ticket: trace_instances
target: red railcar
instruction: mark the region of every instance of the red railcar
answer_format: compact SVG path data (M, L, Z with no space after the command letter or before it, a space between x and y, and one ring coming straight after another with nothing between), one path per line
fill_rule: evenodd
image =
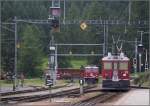
M57 79L66 79L79 78L81 77L81 73L80 69L68 68L58 68L57 71Z
M86 66L88 67L84 67L83 76L85 80L85 82L90 83L94 83L98 82L99 72L99 68L95 66Z
M112 55L109 53L108 52L108 56L102 58L102 72L101 70L102 76L102 87L105 88L123 89L128 89L130 84L130 61L128 57L124 56L123 52L122 54L121 52L120 55Z

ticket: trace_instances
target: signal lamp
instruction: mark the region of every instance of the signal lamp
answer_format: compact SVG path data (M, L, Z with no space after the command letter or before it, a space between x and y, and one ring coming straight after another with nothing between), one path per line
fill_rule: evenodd
M142 44L139 44L138 47L138 53L143 53L144 48Z
M59 26L59 20L58 19L54 19L50 22L52 22L51 25L53 28L58 28Z
M51 25L53 33L54 32L60 32L59 24L59 20L55 18L51 20Z

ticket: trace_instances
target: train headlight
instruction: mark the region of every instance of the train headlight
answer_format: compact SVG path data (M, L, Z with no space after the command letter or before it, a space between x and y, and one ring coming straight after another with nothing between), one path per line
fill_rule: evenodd
M125 73L123 74L124 78L127 74Z

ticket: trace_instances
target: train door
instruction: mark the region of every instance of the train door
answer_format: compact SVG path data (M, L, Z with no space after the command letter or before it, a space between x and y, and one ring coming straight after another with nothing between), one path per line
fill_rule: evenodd
M118 81L119 80L118 75L118 62L113 62L113 68L112 72L113 70L112 75L112 81Z

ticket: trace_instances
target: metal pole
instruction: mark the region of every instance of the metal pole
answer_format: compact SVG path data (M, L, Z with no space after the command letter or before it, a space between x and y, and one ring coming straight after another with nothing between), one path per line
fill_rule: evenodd
M105 20L104 22L104 54L105 56L105 52L106 48L105 50L106 44L106 40L105 35L106 37L105 32Z
M54 66L53 71L53 83L55 86L56 82L56 68L57 70L56 65L56 47L55 45L55 49L54 53L55 51L54 57L54 61L53 68Z
M15 56L14 69L14 85L13 90L16 90L17 82L17 20L16 22L17 18L16 15L14 20L15 22Z
M143 40L142 39L144 31L137 31L140 32L140 38L141 36L140 41L141 45Z
M57 67L58 69L57 65L58 67L57 60L57 45L54 47L56 47L55 50L55 83L56 85L57 73Z
M83 95L83 85L80 85L80 95Z
M103 56L105 56L105 49L104 51L105 47L103 43Z
M148 71L148 67L147 54L147 50L146 48L146 53L145 66L145 71Z
M106 51L105 51L107 54L108 50L108 24L106 26L106 36L105 34L106 38L105 41L106 39L106 47L105 45ZM108 23L108 21L106 22Z
M54 55L52 55L54 58L54 62L52 64L52 71L51 69L52 73L53 83L54 85L56 81L55 76L55 62L56 56L55 58L56 51L56 47L52 54ZM52 38L52 46L54 46L54 36L52 35L51 34Z
M52 101L51 98L51 85L49 85L49 101L51 102Z
M66 5L66 1L64 0L64 17L63 22L65 25L65 17L66 13L65 9Z
M80 79L79 84L80 82L80 95L83 95L83 82L84 84L83 79Z
M2 25L1 20L1 8L0 11L0 75L3 75L2 74L1 70L2 72L1 67L1 58L2 60L1 55L1 37L2 33L1 30L2 26L1 28ZM1 0L0 2L0 9L1 7ZM0 86L0 90L1 92L1 88ZM1 80L1 76L0 77ZM1 97L1 94L0 96ZM1 102L1 99L0 100Z
M143 31L139 31L141 32L141 45L142 43L143 39L142 41Z
M134 72L136 77L137 73L137 37L135 40L135 55L136 63L134 67Z
M149 47L149 54L148 52L149 58L149 62L150 64L150 46ZM148 66L149 72L150 70L150 65L149 63ZM149 34L149 40L150 38L150 33ZM150 27L149 26L149 30L150 32ZM150 43L149 41L149 46L150 44ZM150 6L150 1L149 4ZM150 105L150 100L149 103Z
M130 26L131 18L131 1L129 0L129 3L128 7L129 5L128 14L129 12L128 17L128 23Z
M50 50L50 73L51 77L53 80L53 84L56 84L56 73L55 68L56 70L55 66L56 68L55 64L56 60L56 47L55 50ZM52 46L53 48L55 46L54 41L54 37L51 32L51 36L50 47Z
M139 53L139 72L141 72L141 53Z

